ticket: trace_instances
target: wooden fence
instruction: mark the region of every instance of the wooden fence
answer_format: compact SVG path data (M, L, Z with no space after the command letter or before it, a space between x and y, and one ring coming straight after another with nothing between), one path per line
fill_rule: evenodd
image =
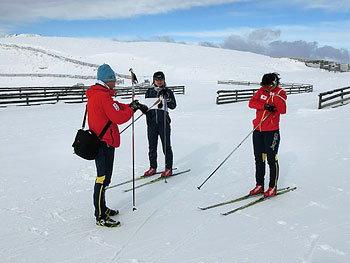
M319 94L319 102L318 109L320 109L324 108L328 106L334 106L332 105L339 106L344 105L346 101L350 100L350 87L344 87L346 88L342 88L322 93Z
M243 101L247 101L258 91L258 87L254 89L234 90L221 90L217 91L216 104L223 104L239 102ZM278 85L285 90L287 94L307 93L313 91L313 86L308 84L286 83ZM244 85L247 86L260 86L260 84L256 82L240 81L234 81L231 80L227 81L218 81L218 84Z
M86 90L90 88L90 86L73 86L69 87L64 86L60 87L27 87L5 88L0 88L0 106L13 105L21 105L25 106L45 104L53 104L62 101L66 103L81 103L87 101L86 95ZM131 98L132 92L132 87L116 87L115 96L123 98ZM185 90L184 86L167 86L176 94L185 94ZM135 86L135 95L143 95L147 91L148 87L142 86Z

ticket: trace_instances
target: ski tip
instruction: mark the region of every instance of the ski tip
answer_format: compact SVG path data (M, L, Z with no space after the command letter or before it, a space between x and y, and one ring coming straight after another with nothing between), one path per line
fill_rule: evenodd
M136 211L137 209L138 208L134 207L133 206L132 211Z

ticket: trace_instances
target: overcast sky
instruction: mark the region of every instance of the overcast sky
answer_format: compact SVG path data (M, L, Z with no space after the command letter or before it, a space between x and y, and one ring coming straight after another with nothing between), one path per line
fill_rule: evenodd
M88 37L105 37L125 41L143 40L150 41L163 41L193 43L198 43L202 45L255 52L272 56L285 56L333 59L338 61L350 63L350 0L270 0L135 0L131 1L119 0L56 0L0 0L0 35L28 33L49 36Z

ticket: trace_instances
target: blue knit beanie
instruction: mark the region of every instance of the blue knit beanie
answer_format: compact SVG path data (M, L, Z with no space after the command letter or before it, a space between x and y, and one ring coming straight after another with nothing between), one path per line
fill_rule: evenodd
M107 82L112 81L116 81L116 78L115 73L108 64L104 64L100 66L99 67L97 73L97 79L106 83Z

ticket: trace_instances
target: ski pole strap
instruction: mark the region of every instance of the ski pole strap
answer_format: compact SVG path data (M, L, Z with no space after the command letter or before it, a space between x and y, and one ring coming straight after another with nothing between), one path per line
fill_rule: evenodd
M112 123L109 119L107 123L105 126L98 137L99 137L100 141L102 139L107 130L111 124ZM82 125L82 129L84 130L86 122L87 114L87 105L86 105L83 121Z

